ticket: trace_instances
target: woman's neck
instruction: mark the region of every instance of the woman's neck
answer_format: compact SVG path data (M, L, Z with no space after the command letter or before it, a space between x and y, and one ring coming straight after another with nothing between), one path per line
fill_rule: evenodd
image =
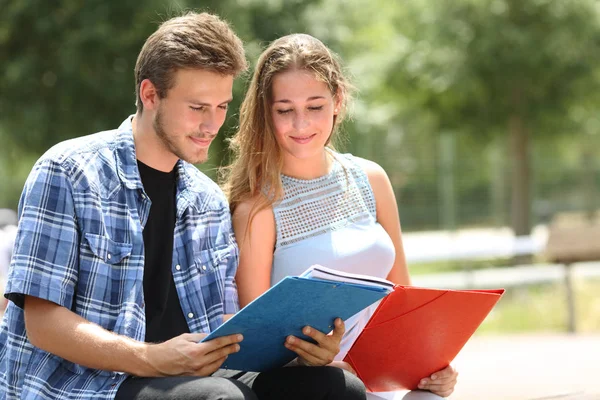
M324 149L323 152L311 158L301 159L296 158L290 155L284 156L283 168L281 172L285 175L296 179L307 180L315 179L326 175L330 172L333 164L333 156L329 150Z

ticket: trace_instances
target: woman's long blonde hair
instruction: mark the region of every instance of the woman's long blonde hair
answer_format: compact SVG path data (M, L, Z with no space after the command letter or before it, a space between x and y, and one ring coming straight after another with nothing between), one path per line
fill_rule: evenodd
M280 174L282 169L283 159L280 147L276 140L271 117L272 91L272 83L276 74L294 70L303 70L313 72L317 78L327 84L335 101L339 101L338 113L334 118L333 130L328 142L328 146L344 118L350 94L350 85L343 73L341 65L336 55L317 39L307 34L291 34L275 40L260 56L240 110L239 128L230 141L230 148L233 153L233 163L221 170L224 181L224 190L229 200L232 214L239 204L249 199L255 199L250 214L250 220L261 210L271 206L282 198L283 192Z

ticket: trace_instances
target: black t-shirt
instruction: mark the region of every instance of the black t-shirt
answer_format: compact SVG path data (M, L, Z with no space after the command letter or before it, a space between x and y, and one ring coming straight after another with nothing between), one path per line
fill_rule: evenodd
M143 285L145 301L146 329L145 342L162 342L184 333L189 333L189 328L181 308L173 277L172 268L173 245L176 214L176 182L177 176L176 169L168 173L156 170L138 161L138 166L143 186L152 203L147 221L143 231L145 258Z

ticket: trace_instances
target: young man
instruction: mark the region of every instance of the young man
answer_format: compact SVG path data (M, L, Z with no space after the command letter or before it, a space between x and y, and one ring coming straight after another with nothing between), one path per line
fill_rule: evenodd
M19 205L20 222L6 292L10 302L0 330L0 399L343 399L365 399L364 387L357 378L335 367L291 367L261 374L218 370L227 356L244 345L239 334L202 343L198 342L223 322L224 315L237 312L238 302L234 279L239 252L232 234L228 204L219 188L191 164L205 161L209 146L224 122L235 76L247 68L242 44L226 23L213 15L192 13L167 21L145 42L136 65L137 114L126 119L118 129L59 143L38 160L27 181ZM312 331L318 346L297 339L293 348L300 355L299 364L325 365L337 352L344 325L338 324L332 336Z

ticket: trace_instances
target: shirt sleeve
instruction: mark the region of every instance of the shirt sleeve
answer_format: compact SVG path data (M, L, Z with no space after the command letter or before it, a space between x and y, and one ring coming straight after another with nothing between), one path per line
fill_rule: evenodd
M231 255L228 260L228 264L226 273L225 284L224 313L227 314L234 314L239 311L239 301L236 282L235 281L235 274L236 274L239 261L239 250L232 231L232 229L229 234L230 235L229 239L231 244Z
M78 274L78 251L79 235L77 227L71 183L66 172L61 165L49 160L42 160L37 163L27 179L19 204L19 221L13 256L11 262L6 290L6 297L18 306L23 307L24 294L48 300L68 308L72 306Z

